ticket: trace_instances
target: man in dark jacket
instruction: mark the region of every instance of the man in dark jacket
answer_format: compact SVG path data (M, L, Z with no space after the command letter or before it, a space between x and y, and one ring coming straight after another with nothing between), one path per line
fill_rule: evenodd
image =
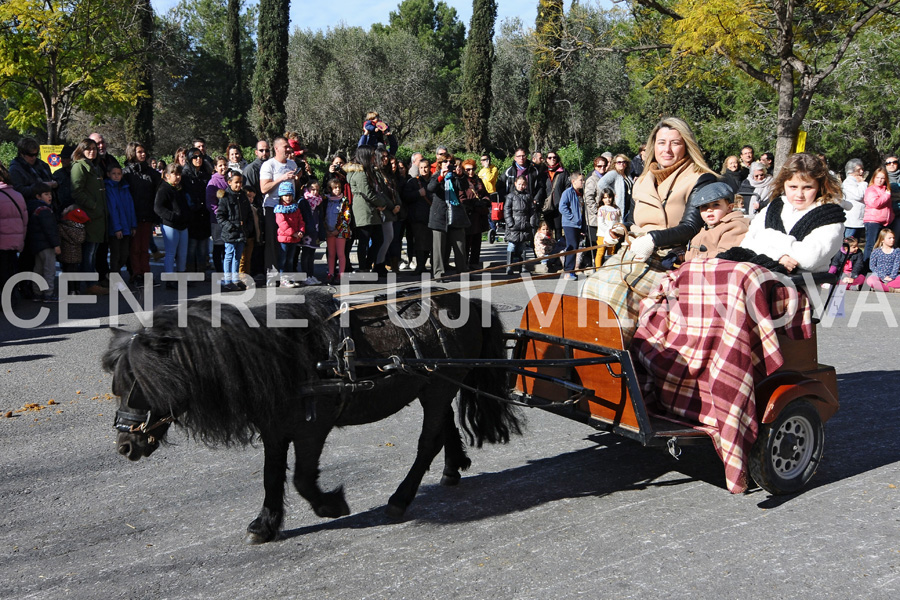
M508 194L515 190L515 181L518 176L525 176L528 184L528 191L537 206L541 206L546 195L541 176L536 166L528 159L526 149L519 147L514 154L514 162L499 178L497 184L497 190L502 200Z
M431 201L427 191L427 186L430 179L430 164L428 160L420 155L419 162L415 165L419 176L409 178L405 184L402 192L402 199L408 210L407 222L413 233L414 247L414 252L416 263L415 274L425 273L425 266L432 244L431 231L428 226Z

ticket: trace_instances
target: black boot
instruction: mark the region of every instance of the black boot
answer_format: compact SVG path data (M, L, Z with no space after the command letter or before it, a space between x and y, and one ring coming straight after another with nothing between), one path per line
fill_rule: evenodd
M513 253L509 252L507 252L507 263L506 274L508 275L512 275L513 273L513 268L509 265L513 262Z

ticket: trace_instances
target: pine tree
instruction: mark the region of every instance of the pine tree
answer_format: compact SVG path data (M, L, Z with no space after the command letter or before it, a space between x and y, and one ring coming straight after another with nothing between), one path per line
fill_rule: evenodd
M462 117L466 135L466 147L468 152L481 152L486 150L488 135L488 125L492 102L491 79L494 56L493 39L497 8L496 0L473 0L473 11L463 67Z
M144 50L140 58L140 64L138 68L141 72L138 87L139 95L135 106L125 120L126 133L130 141L139 141L148 153L152 152L155 139L153 121L154 116L153 103L153 75L150 50L153 44L154 30L154 12L151 5L150 0L138 0L138 7L140 11L140 34L143 41Z
M223 121L223 128L229 141L242 142L245 135L245 105L243 83L243 71L241 47L241 29L240 16L242 0L228 0L225 47L226 53L226 60L229 66L228 81L228 100L226 104L227 112Z
M547 139L546 135L554 105L554 99L560 84L559 71L554 49L559 47L562 36L564 13L562 0L539 0L535 27L536 47L531 68L529 94L526 116L532 132L532 136L536 149L544 149Z
M257 41L258 45L257 60L253 83L254 117L256 131L258 135L271 139L283 134L286 122L285 101L288 91L288 36L290 0L260 0L259 9Z

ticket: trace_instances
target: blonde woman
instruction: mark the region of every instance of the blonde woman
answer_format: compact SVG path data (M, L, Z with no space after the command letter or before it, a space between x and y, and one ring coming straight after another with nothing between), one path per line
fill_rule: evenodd
M658 123L648 138L646 166L642 174L635 183L632 193L634 201L632 232L639 234L647 233L632 244L632 250L637 260L646 260L655 250L685 245L698 233L703 224L699 211L688 206L688 198L694 189L715 181L716 177L705 161L701 150L692 131L686 122L678 118L668 117Z

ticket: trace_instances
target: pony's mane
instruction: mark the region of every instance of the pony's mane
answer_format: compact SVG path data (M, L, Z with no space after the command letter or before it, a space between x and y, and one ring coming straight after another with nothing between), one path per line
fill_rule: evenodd
M327 356L329 345L337 337L338 327L327 319L336 307L330 294L315 292L305 294L305 304L278 304L276 317L281 320L306 319L306 327L268 325L267 304L249 309L260 327L248 326L248 320L235 306L202 300L188 302L186 327L178 326L178 307L162 307L154 311L152 326L133 334L115 333L103 358L103 368L114 373L113 392L122 397L135 378L155 414L177 414L179 423L190 430L195 437L209 444L248 444L254 440L257 425L273 422L285 413L285 403L301 401L298 389L301 384L318 378L316 363ZM221 313L219 324L214 326L213 309Z

